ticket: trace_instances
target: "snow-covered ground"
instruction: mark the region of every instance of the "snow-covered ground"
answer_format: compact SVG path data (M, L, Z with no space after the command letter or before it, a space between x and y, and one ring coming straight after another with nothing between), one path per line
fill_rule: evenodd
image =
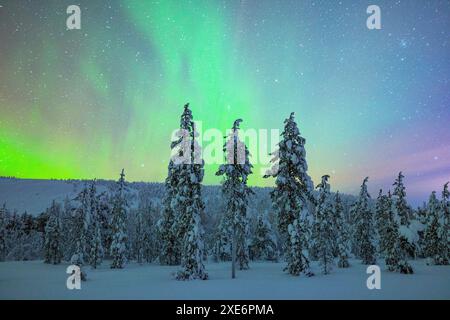
M67 290L66 285L66 264L56 265L47 265L40 261L18 262L0 262L0 299L450 299L450 266L427 266L423 260L411 261L416 274L406 275L384 271L384 265L380 265L382 270L381 279L381 290L368 290L366 284L367 276L366 267L354 260L350 269L335 269L328 275L317 274L313 277L293 277L282 272L283 263L251 263L251 270L239 271L235 280L230 279L230 265L226 263L208 263L206 266L210 276L210 281L176 281L170 276L178 267L165 267L157 265L147 265L129 264L123 270L110 270L107 261L100 269L94 270L87 268L89 280L82 283L82 290ZM319 270L317 266L313 265L315 272Z

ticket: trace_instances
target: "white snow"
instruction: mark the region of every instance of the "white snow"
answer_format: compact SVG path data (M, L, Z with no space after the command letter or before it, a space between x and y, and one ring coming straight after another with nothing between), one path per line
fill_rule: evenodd
M381 263L381 290L369 290L366 286L367 275L365 266L352 259L350 268L345 269L334 268L331 274L321 276L319 266L312 264L316 275L310 278L304 276L294 277L282 272L284 264L267 262L251 263L250 270L238 271L236 280L231 279L231 267L229 263L207 263L206 267L211 280L180 281L174 280L172 274L179 268L166 266L129 264L123 269L110 269L108 260L97 271L87 267L88 281L81 283L81 290L67 290L66 281L68 276L65 272L68 264L48 265L40 261L16 262L0 262L0 299L450 299L450 266L426 266L424 260L410 261L415 272L412 276L384 271L385 267Z

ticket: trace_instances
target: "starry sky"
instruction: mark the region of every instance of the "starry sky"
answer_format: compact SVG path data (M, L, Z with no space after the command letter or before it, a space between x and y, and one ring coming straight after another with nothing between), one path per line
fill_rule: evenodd
M167 172L172 131L178 126L184 103L190 102L195 119L201 121L203 130L216 129L225 132L236 118L243 118L242 128L267 129L282 129L283 121L294 110L302 134L305 138L309 173L317 184L322 174L330 174L332 189L356 194L363 178L369 176L369 190L375 198L378 188L389 189L398 171L403 170L410 202L417 204L426 199L432 190L440 191L450 176L450 3L446 0L370 1L243 0L175 1L98 1L50 1L0 0L0 175L27 178L116 178L123 166L131 181L163 181ZM382 30L368 30L366 8L372 3L381 7ZM67 6L77 4L81 9L81 30L66 30ZM273 186L273 179L262 179L260 163L256 163L251 185ZM206 168L205 184L217 184L221 180L213 175L219 165L209 164Z

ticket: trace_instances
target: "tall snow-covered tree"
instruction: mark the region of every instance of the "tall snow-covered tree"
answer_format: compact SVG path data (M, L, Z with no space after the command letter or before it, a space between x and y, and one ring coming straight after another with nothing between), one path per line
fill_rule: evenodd
M284 130L281 134L282 138L278 145L278 150L272 153L273 157L271 161L275 165L266 173L265 178L271 177L275 177L276 188L271 194L273 204L279 216L278 226L282 234L287 234L287 228L289 224L293 222L302 210L306 209L308 200L314 201L312 194L313 186L312 180L307 173L308 167L306 162L305 139L301 136L295 120L294 113L291 113L290 117L284 121L285 125Z
M377 198L375 212L376 227L378 235L379 243L379 253L383 256L385 256L387 248L388 236L388 231L391 226L389 222L393 219L392 214L393 214L392 209L392 200L389 191L389 197L383 194L380 188L379 194Z
M162 265L175 265L180 264L181 252L181 239L180 235L186 230L179 230L178 221L180 217L180 213L176 208L180 205L179 201L180 199L179 195L181 191L178 186L180 182L180 175L188 170L182 162L190 162L191 147L190 144L190 134L192 130L193 122L192 112L189 107L189 104L186 104L180 120L180 126L176 134L177 139L171 142L171 147L173 155L169 161L168 170L168 174L165 181L165 194L163 200L163 214L161 218L158 222L159 235L160 235L161 248L159 260ZM191 163L185 165L193 165Z
M426 258L425 249L425 232L427 224L427 202L423 202L423 204L417 208L417 215L416 213L418 226L417 232L418 236L417 247L417 255L421 258Z
M254 232L254 236L252 240L251 246L252 254L252 259L259 260L278 261L277 243L273 229L271 224L268 219L267 214L259 214L257 218L256 227Z
M374 229L372 216L372 212L370 208L369 203L370 196L367 189L368 176L363 181L360 192L358 200L356 204L355 210L356 218L356 234L354 235L356 238L356 242L359 243L358 256L362 259L362 263L368 265L375 264L376 260L375 255L376 250L374 244Z
M443 254L442 264L446 264L446 265L450 263L450 193L448 188L449 182L447 182L444 186L442 193L440 216L441 223L441 227L438 232L439 237L441 245L441 250Z
M76 252L76 246L77 240L75 230L75 222L74 215L75 209L71 201L67 195L66 198L63 200L61 212L61 224L62 242L63 260L70 261L71 256Z
M297 275L301 272L309 273L308 268L309 262L302 250L307 249L306 228L310 214L308 211L308 200L314 202L315 201L311 193L313 189L313 184L311 179L307 173L308 167L306 162L305 139L301 136L294 118L294 113L291 113L290 117L284 121L285 124L278 150L272 153L273 157L272 161L274 164L264 177L276 177L275 181L276 187L271 193L272 204L274 212L277 215L279 232L282 239L284 254L288 263L287 271L293 275Z
M74 254L77 256L77 261L80 261L80 264L89 263L89 242L90 238L89 234L90 214L90 198L89 189L87 183L85 183L83 188L78 194L74 200L77 201L78 205L74 212L73 223L73 230L74 238L76 242Z
M393 196L394 200L394 209L397 216L398 216L400 225L410 226L410 218L411 212L410 214L411 209L408 205L406 199L406 189L403 182L404 175L400 171L398 176L393 184L394 188Z
M295 121L294 112L284 122L284 129L281 135L282 138L278 145L278 150L272 153L273 157L271 161L275 164L263 177L275 177L275 188L271 193L272 205L274 212L277 216L278 220L278 228L283 245L283 249L288 265L285 270L294 275L298 275L302 272L309 273L309 262L303 252L308 246L306 235L307 231L308 219L311 214L308 210L308 200L314 203L315 201L311 193L314 188L312 181L307 172L309 167L306 162L305 139L302 137Z
M443 265L448 264L447 255L443 247L443 240L440 236L440 232L442 229L442 220L440 216L441 207L439 201L436 196L436 192L434 190L429 198L427 212L427 226L425 232L425 255L427 258L429 264Z
M408 254L409 256L414 257L416 256L416 247L414 243L413 234L410 229L412 214L412 209L408 206L406 198L406 189L403 182L404 176L400 171L393 185L395 188L393 194L393 205L394 215L396 218L399 225L399 229L400 241L401 250Z
M112 239L112 229L110 228L111 224L112 212L112 206L113 202L111 197L112 195L107 192L102 192L97 195L98 208L97 213L98 223L99 225L104 257L109 256Z
M200 136L196 130L189 104L185 104L184 111L181 120L180 130L178 132L179 140L175 141L172 146L177 149L176 156L172 158L174 169L173 173L175 181L173 187L175 192L175 196L171 202L172 210L178 214L175 219L172 229L176 236L176 239L181 239L181 267L177 274L176 279L183 280L200 279L204 280L208 278L203 262L204 256L203 228L201 218L204 209L204 205L201 194L201 184L203 180L204 172L204 162L201 155L201 148L196 139Z
M239 138L239 126L242 120L238 119L234 123L223 149L225 155L226 163L221 165L215 175L224 175L224 181L222 185L222 190L226 204L226 212L222 217L229 220L223 223L231 227L232 235L231 234L232 261L233 267L236 261L240 270L249 269L249 255L247 243L248 243L248 221L247 216L248 196L253 193L247 185L248 176L252 173L252 166L249 160L249 152L246 146Z
M128 188L126 184L124 170L122 169L119 180L117 182L115 194L113 198L112 221L112 232L111 255L113 260L110 268L123 268L126 262L127 240L127 234L126 223L128 206L127 193Z
M59 204L53 201L51 206L48 210L48 220L45 229L44 254L44 262L46 263L57 264L61 263L62 258L63 254L61 248L62 240L60 220L61 208Z
M336 238L338 263L337 263L339 268L346 268L350 266L348 259L350 255L349 240L348 226L345 220L344 212L344 208L342 202L339 192L336 192L334 205L335 227L337 240Z
M89 263L94 270L103 260L104 251L102 242L101 227L100 212L99 214L100 207L100 203L96 188L96 182L94 179L91 183L89 190L90 208L90 225L88 226L90 239L89 244L90 251L89 258Z
M380 251L384 256L386 265L389 271L397 271L401 273L408 274L413 273L413 270L407 259L408 254L401 244L401 237L399 233L399 224L400 218L395 216L395 210L392 197L389 191L388 196L382 195L380 199L383 212L380 214L383 218L383 226L381 226Z
M316 214L315 227L316 233L313 242L323 274L330 274L334 262L333 250L334 248L334 232L332 223L333 215L333 206L331 200L330 186L328 182L329 176L324 174L321 179L321 183L316 187L318 190L318 198L316 208Z

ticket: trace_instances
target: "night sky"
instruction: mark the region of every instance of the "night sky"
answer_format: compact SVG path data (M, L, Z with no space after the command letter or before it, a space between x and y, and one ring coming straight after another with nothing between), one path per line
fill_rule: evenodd
M284 1L264 0L232 1L46 1L0 0L0 175L27 178L117 178L121 168L125 168L128 181L163 181L167 173L171 134L177 126L185 102L190 102L195 119L201 121L203 131L212 128L225 131L236 118L243 118L242 128L281 129L285 118L294 110L302 134L305 138L309 172L317 185L322 174L330 174L332 189L356 194L363 178L369 176L369 188L374 198L379 188L389 189L398 171L403 170L410 202L418 205L433 189L439 192L450 177L450 1L400 1ZM76 4L81 7L81 30L66 30L66 6ZM382 30L368 30L366 8L372 4L381 6ZM273 179L262 179L260 166L256 164L251 185L273 185ZM205 184L217 184L221 180L213 175L219 165L207 165Z

